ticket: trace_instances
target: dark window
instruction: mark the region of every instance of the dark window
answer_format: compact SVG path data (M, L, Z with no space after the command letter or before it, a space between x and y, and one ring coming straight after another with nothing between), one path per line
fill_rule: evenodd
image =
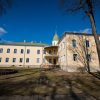
M0 63L2 60L2 58L0 58Z
M75 49L76 45L76 40L72 40L72 45Z
M49 54L51 54L51 50L49 50Z
M7 49L7 53L10 53L10 49Z
M52 61L53 60L49 59L49 63L52 63Z
M25 50L21 49L21 53L24 53L24 51Z
M28 63L29 62L29 58L26 58L26 63Z
M76 61L77 61L77 54L73 54L73 60Z
M54 50L54 54L56 54L56 50Z
M17 49L14 49L14 53L17 53Z
M92 55L88 54L86 56L87 61L91 61L91 56Z
M46 50L43 50L43 54L46 54Z
M37 54L40 54L40 50L37 50Z
M3 53L3 49L1 47L0 49L0 53Z
M23 58L20 58L20 62L23 62Z
M16 62L16 58L13 58L13 62Z
M8 59L7 57L5 62L9 62L9 57Z
M30 49L27 49L27 54L29 54L30 53Z
M90 41L86 40L86 47L89 47L89 42Z

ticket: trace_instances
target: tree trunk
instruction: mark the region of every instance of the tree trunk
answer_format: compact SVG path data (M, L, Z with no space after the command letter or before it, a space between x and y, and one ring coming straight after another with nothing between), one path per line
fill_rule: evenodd
M99 69L100 67L100 47L99 36L97 35L95 22L94 17L91 13L89 13L87 14L90 20L92 29L92 33L94 36L95 41L98 55L99 65Z

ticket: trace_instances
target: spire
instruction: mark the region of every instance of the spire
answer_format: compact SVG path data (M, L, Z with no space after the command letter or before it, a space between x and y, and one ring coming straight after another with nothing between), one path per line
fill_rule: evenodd
M56 32L53 38L53 41L59 41L59 38Z
M53 41L59 41L59 38L57 34L57 26L56 24L55 33L55 34L53 38Z

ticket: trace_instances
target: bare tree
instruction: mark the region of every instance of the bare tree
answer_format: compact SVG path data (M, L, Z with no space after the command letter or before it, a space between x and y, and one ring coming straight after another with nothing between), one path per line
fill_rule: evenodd
M94 11L96 8L98 3L99 4L100 4L100 0L60 0L61 2L61 4L66 12L71 12L84 11L84 12L88 17L90 20L92 31L92 33L94 36L95 41L98 55L99 63L99 68L100 66L100 45L99 38L97 34L96 25L94 15Z
M14 0L0 0L0 15L4 15L2 14L6 13L7 9L11 7Z
M80 65L80 63L85 67L82 67L84 68L80 67L81 71L84 69L86 71L90 73L90 65L91 57L94 52L93 50L93 46L92 44L90 48L89 45L91 45L86 43L87 41L91 41L90 40L86 35L86 34L82 35L77 35L76 39L73 39L73 37L69 38L68 42L69 41L74 41L75 43L75 40L77 44L74 48L72 45L69 45L68 49L74 54L77 54L77 58L76 56L77 62L78 60Z

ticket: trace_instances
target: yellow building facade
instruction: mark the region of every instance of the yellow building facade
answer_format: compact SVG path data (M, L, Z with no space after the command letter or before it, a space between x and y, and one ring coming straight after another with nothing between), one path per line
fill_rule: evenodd
M65 32L61 39L60 40L57 34L55 34L52 41L52 45L49 45L41 43L26 42L18 43L20 42L14 43L0 43L0 66L3 67L8 67L12 66L19 67L23 67L44 68L51 68L60 67L61 69L69 72L80 71L80 69L85 69L86 71L87 62L87 60L91 71L94 71L99 70L99 63L97 53L97 51L93 35L91 34L75 33L69 32L71 33Z

